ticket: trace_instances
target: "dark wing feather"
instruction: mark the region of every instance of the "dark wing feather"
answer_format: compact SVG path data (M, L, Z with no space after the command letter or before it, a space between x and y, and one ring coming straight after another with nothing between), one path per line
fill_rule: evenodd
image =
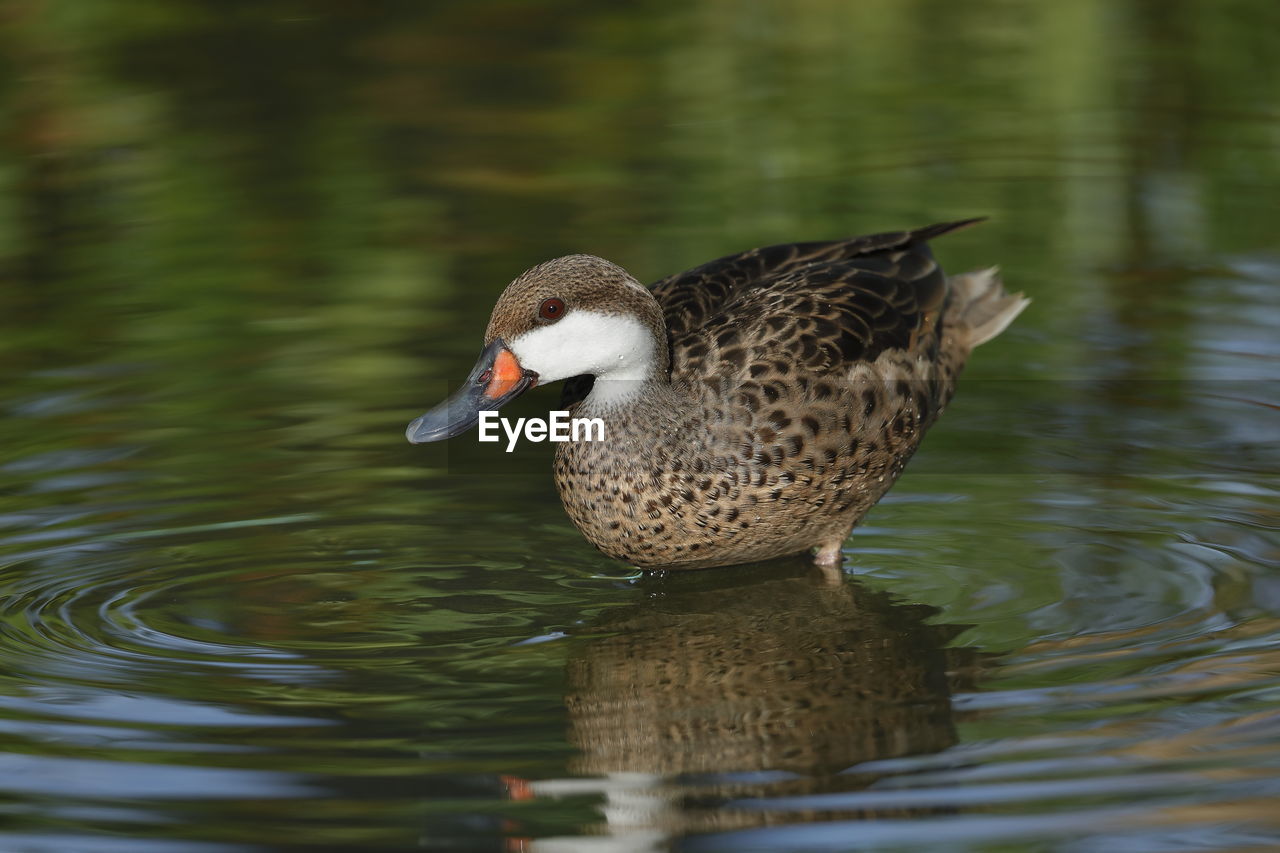
M887 349L908 350L935 325L947 294L946 279L930 253L925 241L981 220L966 220L909 231L870 235L842 241L777 245L722 258L655 284L653 291L663 308L671 340L673 378L750 378L753 371L786 372L793 368L819 374L836 371L857 360L873 360Z
M566 411L586 398L590 393L594 384L594 376L589 374L583 374L566 379L562 385L560 407Z

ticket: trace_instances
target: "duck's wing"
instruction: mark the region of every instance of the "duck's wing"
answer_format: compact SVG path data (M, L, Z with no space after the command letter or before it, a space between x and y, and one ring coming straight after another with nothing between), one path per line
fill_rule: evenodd
M722 258L657 283L652 290L663 308L671 340L673 379L748 379L754 370L802 370L811 375L829 374L860 360L873 360L888 349L910 350L931 334L947 296L947 280L928 249L927 240L982 220L973 219L934 225L916 230L870 235L839 241L776 245Z

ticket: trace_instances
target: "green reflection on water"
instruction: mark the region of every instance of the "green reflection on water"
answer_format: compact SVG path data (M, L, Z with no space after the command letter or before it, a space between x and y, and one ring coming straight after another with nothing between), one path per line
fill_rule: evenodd
M94 818L12 791L13 832L91 834L113 827L128 839L398 845L424 835L444 846L599 830L601 791L513 802L508 776L552 782L594 773L566 701L581 663L663 634L650 594L699 597L631 583L571 530L554 497L546 447L524 446L514 458L468 443L410 449L402 426L467 372L496 292L525 266L571 250L601 253L649 280L732 250L987 214L993 221L936 247L950 270L995 264L1036 302L1010 332L975 356L957 399L897 488L850 541L850 569L869 591L940 608L910 636L957 636L951 645L1008 655L956 700L954 735L982 770L1071 740L1082 756L1164 769L1222 749L1194 806L1161 799L1144 820L1214 826L1217 806L1255 822L1248 800L1214 785L1274 755L1236 756L1274 712L1275 420L1280 7L1268 2L900 2L363 4L165 0L55 4L10 0L0 30L0 370L6 378L0 439L3 600L0 625L4 736L67 804L102 808ZM313 793L262 777L279 800L225 799L211 768L300 774ZM189 800L157 799L148 766L193 770ZM726 581L722 582L727 621L706 630L729 641L756 600ZM701 829L735 823L719 789L702 789ZM128 764L108 786L90 765L62 771L52 758ZM1062 806L991 804L991 813L1088 810L1065 795ZM780 624L807 613L780 595ZM554 404L549 391L522 402L526 414ZM709 719L745 710L709 701Z

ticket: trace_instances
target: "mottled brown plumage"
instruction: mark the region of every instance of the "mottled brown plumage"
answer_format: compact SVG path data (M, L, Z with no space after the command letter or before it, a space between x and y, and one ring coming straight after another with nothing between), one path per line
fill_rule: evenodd
M538 304L554 296L566 304L564 330L609 326L611 338L597 342L602 350L637 326L638 344L620 347L618 356L581 369L597 376L591 393L570 382L574 415L604 419L607 441L558 444L554 475L568 515L583 534L606 554L645 568L694 568L741 563L817 549L820 563L838 563L840 545L858 520L888 490L954 392L956 378L972 348L999 333L1027 303L1003 292L994 270L946 278L925 243L973 220L838 241L780 245L728 256L644 288L623 270L596 257L575 255L541 264L514 281L499 300L486 333L486 343L506 342L522 361L554 362L556 351L589 364L592 345L578 336L530 347L547 322L538 317ZM538 365L547 378L565 378Z

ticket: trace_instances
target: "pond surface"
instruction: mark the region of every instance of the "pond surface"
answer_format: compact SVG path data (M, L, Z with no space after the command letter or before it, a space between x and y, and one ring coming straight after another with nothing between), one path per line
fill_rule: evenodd
M112 853L308 850L704 851L1248 849L1280 845L1280 452L1280 6L1269 2L817 2L793 5L704 2L448 4L135 0L57 4L12 0L0 25L5 130L0 145L0 839L3 850ZM994 264L1035 302L1005 335L976 352L952 405L896 487L847 542L844 584L825 584L802 562L644 578L594 552L570 526L554 495L548 445L405 444L402 428L468 372L496 293L524 267L571 250L602 254L648 280L748 246L908 227L974 215L991 222L935 244L952 271ZM550 389L520 401L523 415L555 407Z

